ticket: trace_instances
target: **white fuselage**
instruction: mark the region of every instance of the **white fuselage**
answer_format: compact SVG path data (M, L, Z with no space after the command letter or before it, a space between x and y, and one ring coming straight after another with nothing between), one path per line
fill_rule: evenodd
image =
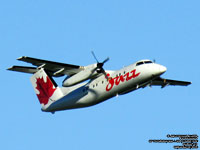
M144 87L152 82L152 80L158 77L166 71L166 67L163 66L152 62L144 60L128 66L121 69L117 71L105 71L108 73L109 79L106 79L104 75L103 74L95 79L91 81L88 83L84 83L76 85L72 87L63 87L62 90L66 91L66 95L57 101L50 105L47 109L42 111L44 111L51 112L61 110L77 108L85 107L94 105L104 101L119 94L124 94L140 88ZM147 63L144 62L149 62Z

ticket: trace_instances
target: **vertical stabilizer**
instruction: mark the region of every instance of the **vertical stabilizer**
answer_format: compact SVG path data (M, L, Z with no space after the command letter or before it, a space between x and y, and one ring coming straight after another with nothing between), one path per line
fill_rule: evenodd
M62 97L63 97L63 94L59 87L57 87L57 86L53 79L49 76L48 75L42 67L41 69L36 72L31 78L31 82L33 86L33 87L41 105L42 105L42 110L44 110L45 111L52 103L56 101Z

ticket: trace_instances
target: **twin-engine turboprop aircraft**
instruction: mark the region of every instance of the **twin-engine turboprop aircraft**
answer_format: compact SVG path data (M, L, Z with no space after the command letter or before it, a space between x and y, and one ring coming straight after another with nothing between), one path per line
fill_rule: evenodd
M163 87L170 85L175 85L186 86L192 83L191 82L179 81L174 80L164 79L160 77L167 69L163 66L153 62L149 60L141 60L135 63L116 71L106 70L103 69L104 62L108 62L109 58L102 62L98 62L93 52L92 53L97 61L97 63L87 66L79 66L38 59L23 56L17 59L29 63L37 67L14 66L8 69L8 70L34 74L31 78L31 82L42 107L42 111L48 112L52 112L69 109L79 108L91 106L97 104L117 95L121 95L147 86L151 86L155 85ZM62 84L63 87L58 87L52 77L60 77L66 75L68 76L65 79Z

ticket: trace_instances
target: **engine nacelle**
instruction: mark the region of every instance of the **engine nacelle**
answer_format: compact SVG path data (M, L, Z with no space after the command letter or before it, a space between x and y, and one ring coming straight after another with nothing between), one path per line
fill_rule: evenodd
M85 69L74 75L70 77L65 79L63 82L62 86L67 87L72 86L79 83L84 81L87 80L93 76L95 76L97 74L95 70L96 66L96 64L92 64L94 65L90 65L86 67L85 68Z

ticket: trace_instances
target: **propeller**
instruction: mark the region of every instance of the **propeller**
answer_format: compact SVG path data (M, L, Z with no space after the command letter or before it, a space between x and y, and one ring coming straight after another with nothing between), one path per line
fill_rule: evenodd
M96 73L103 73L105 76L107 80L108 78L108 77L104 69L103 68L104 64L108 61L109 61L109 57L104 60L103 62L99 62L93 51L92 50L92 54L95 59L97 62L97 67L94 69L98 72Z

